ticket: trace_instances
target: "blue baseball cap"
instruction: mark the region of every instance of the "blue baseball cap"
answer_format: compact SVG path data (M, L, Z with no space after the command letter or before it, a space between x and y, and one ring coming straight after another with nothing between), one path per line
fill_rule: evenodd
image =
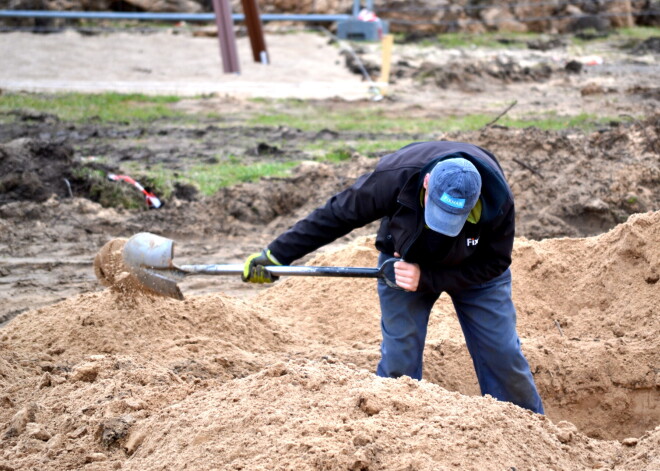
M471 162L463 158L452 158L439 162L431 171L427 189L427 198L425 206L425 222L432 230L451 237L455 237L460 233L471 211L476 204L480 195L482 182L479 172Z

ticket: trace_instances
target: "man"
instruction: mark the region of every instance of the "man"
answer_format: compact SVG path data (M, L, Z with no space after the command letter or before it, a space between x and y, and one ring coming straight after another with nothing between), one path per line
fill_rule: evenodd
M262 267L289 263L367 223L381 219L376 241L380 263L392 257L402 258L394 266L395 288L379 279L378 287L381 309L381 359L376 370L379 376L422 378L422 359L430 311L442 292L447 292L452 299L476 372L482 393L543 414L543 407L527 362L521 350L516 327L516 313L511 298L511 276L510 269L515 224L513 196L499 164L489 151L468 143L439 141L414 143L382 158L373 172L362 176L352 186L330 198L324 206L317 209L270 243L261 253L251 255L245 262L243 280L250 282L271 282L278 279Z

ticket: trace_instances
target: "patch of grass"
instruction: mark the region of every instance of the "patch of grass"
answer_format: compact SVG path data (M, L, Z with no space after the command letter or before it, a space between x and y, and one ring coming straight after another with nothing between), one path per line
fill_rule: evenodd
M261 162L253 164L243 164L239 163L223 164L221 163L208 166L201 165L192 167L185 174L185 179L198 186L201 192L206 195L211 195L218 191L220 188L230 186L240 182L245 182L256 181L263 177L275 177L287 175L289 170L297 165L299 162Z
M540 33L508 33L495 32L491 33L443 33L434 38L422 41L418 44L430 47L440 46L446 48L491 48L495 49L510 48L527 48L528 41L546 36ZM639 26L628 28L621 28L614 30L613 35L630 40L643 40L660 35L660 28ZM576 45L583 45L611 41L612 35L602 35L594 29L593 38L587 39L571 36L569 41Z
M192 184L198 188L201 193L208 196L214 194L221 188L231 186L238 183L256 181L263 177L282 177L287 175L290 169L296 166L299 162L294 161L286 162L260 162L252 164L247 164L231 161L212 164L203 164L195 165L182 172L176 171L160 166L155 167L145 172L153 186L155 192L159 197L158 190L165 199L171 194L174 183L178 181Z
M654 37L660 37L660 28L656 27L637 27L633 28L624 28L616 31L617 35L622 39L619 45L623 50L635 48L648 39Z
M652 27L636 26L638 27L624 28L620 28L616 30L616 34L625 38L645 40L651 37L660 36L660 27Z
M169 198L174 191L174 183L180 179L178 172L172 171L164 171L162 166L155 170L157 171L142 171L146 174L146 178L142 180L138 179L145 187L159 198L165 200Z
M364 155L381 155L384 153L393 152L406 145L411 143L411 140L359 140L355 141L345 142L339 144L326 141L314 141L303 146L303 150L314 154L321 160L336 163L350 159L351 155L355 152Z
M622 28L616 29L611 34L601 33L595 30L586 30L581 32L587 39L583 37L571 36L570 40L573 45L578 46L587 46L602 45L611 42L613 38L618 39L623 42L623 47L633 47L643 41L651 37L660 36L660 28L656 27L641 27Z
M472 131L480 129L493 120L494 116L482 114L472 114L472 115L449 117L443 118L440 124L440 129L445 132L468 131Z
M136 190L120 183L101 182L91 184L89 191L89 196L92 200L96 201L104 207L114 207L112 208L122 207L126 209L146 209L145 198Z
M553 113L549 113L543 116L516 118L504 116L497 121L495 124L512 128L520 128L535 127L542 130L548 130L557 131L567 129L579 129L587 131L595 129L614 120L608 117L601 117L587 113L583 113L573 116L559 116ZM460 117L449 118L443 127L443 131L460 131L477 130L482 128L493 120L494 116L477 114Z
M256 126L287 126L307 131L317 131L325 128L340 131L352 131L381 133L388 132L402 132L419 133L429 132L437 129L433 121L426 118L411 119L411 118L387 116L384 110L372 109L357 109L350 111L346 110L336 111L321 110L310 106L306 106L293 112L281 112L260 114L248 120L247 125Z
M105 180L105 175L102 170L96 169L86 166L77 166L72 169L71 173L73 177L84 181L91 180Z
M227 117L222 114L223 113L215 112L208 112L204 114L204 115L206 119L220 122Z
M273 99L264 97L251 97L246 100L252 103L259 104L268 104L273 102Z
M549 116L527 119L511 119L505 117L498 121L498 124L515 128L523 128L532 126L544 130L557 131L567 129L580 129L586 131L593 130L615 120L608 117L601 117L586 113L582 113L575 116L558 116L550 114Z
M576 46L593 46L600 43L601 44L606 42L611 41L609 33L605 32L601 32L593 28L587 28L581 30L574 35L570 35L570 43Z
M353 153L351 148L345 147L343 148L339 148L333 149L324 155L324 159L330 162L337 163L351 159L350 158Z
M174 110L168 105L178 102L180 98L173 96L149 96L141 94L122 94L114 93L92 94L75 93L53 94L5 93L0 96L0 112L4 112L23 109L53 114L62 120L78 122L93 120L104 122L119 122L123 123L140 122L147 122L162 118L184 117L183 113Z
M250 125L280 126L284 125L308 131L317 131L325 128L337 131L385 133L403 133L432 135L442 132L473 131L481 129L495 118L496 113L488 114L481 113L462 116L444 116L435 120L428 117L408 118L387 115L384 110L361 109L324 112L309 105L305 108L293 109L289 112L259 115L251 119ZM558 130L572 128L590 130L612 121L611 117L601 117L584 113L574 116L561 116L551 113L541 116L522 117L516 118L505 116L496 122L500 125L516 128L535 126L543 130ZM376 141L363 139L356 141L333 142L319 141L305 145L305 150L326 150L326 155L348 147L366 154L377 151L395 149L409 142L400 140Z
M358 141L355 145L356 150L360 153L365 155L376 154L380 154L384 152L393 152L412 142L411 140L381 140L377 141Z

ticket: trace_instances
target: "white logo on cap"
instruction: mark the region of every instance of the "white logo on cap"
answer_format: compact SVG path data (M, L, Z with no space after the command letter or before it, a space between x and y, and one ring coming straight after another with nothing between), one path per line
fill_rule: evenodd
M465 205L466 200L461 198L456 198L451 196L445 192L444 192L440 199L443 202L455 208L462 209Z

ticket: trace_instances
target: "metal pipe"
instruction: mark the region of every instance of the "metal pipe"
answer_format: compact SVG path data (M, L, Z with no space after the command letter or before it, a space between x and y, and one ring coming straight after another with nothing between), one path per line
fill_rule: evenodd
M357 17L360 11L360 0L354 0L353 5L352 12L354 17Z
M243 11L246 19L246 25L251 45L254 61L258 63L269 64L270 60L269 59L263 32L258 5L256 0L242 0Z
M240 73L240 67L238 57L235 35L231 15L231 7L228 0L212 0L214 11L221 56L224 73Z
M50 18L83 19L136 20L186 21L213 22L215 18L213 13L164 13L142 12L111 12L89 11L61 11L39 10L0 10L0 18ZM260 17L263 22L274 21L326 22L333 22L347 20L353 17L347 14L261 14ZM245 14L232 14L232 20L238 22L245 22Z

